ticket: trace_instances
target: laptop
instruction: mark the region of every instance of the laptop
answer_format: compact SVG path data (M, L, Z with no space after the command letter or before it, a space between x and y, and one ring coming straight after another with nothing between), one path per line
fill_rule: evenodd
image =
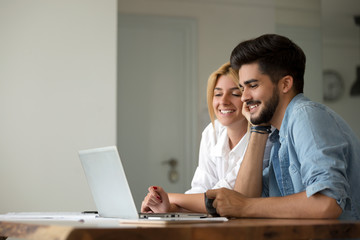
M98 213L100 217L109 218L115 218L132 220L183 221L189 222L190 221L197 220L204 221L204 219L208 219L212 221L227 221L227 218L213 218L207 214L197 213L153 213L138 213L133 198L117 148L113 146L84 150L79 151L79 157L84 170L85 175L93 197Z

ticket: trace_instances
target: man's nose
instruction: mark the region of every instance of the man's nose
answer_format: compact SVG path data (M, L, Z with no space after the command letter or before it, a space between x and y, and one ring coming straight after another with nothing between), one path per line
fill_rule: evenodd
M247 90L245 89L243 89L242 92L241 101L245 103L246 102L250 99L250 97Z

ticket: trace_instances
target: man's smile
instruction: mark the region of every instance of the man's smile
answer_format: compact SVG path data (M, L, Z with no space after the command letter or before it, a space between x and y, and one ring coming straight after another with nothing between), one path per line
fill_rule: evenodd
M260 105L259 102L250 101L246 103L248 108L250 112L254 112L256 108Z

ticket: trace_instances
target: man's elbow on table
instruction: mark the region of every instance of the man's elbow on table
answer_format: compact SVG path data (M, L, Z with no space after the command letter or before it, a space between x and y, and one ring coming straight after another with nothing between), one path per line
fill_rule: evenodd
M324 199L322 206L318 209L318 218L327 219L334 219L339 218L342 213L342 209L341 208L338 204L336 200L332 198L324 196L322 196Z

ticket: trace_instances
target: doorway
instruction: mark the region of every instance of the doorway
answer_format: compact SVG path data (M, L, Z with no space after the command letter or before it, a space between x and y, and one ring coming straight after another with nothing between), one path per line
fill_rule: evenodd
M198 161L198 148L196 122L197 124L197 87L198 83L196 69L196 21L192 19L165 17L119 14L118 23L118 56L117 143L119 151L136 205L139 210L141 203L147 192L147 188L152 185L162 186L167 192L183 192L188 189Z

